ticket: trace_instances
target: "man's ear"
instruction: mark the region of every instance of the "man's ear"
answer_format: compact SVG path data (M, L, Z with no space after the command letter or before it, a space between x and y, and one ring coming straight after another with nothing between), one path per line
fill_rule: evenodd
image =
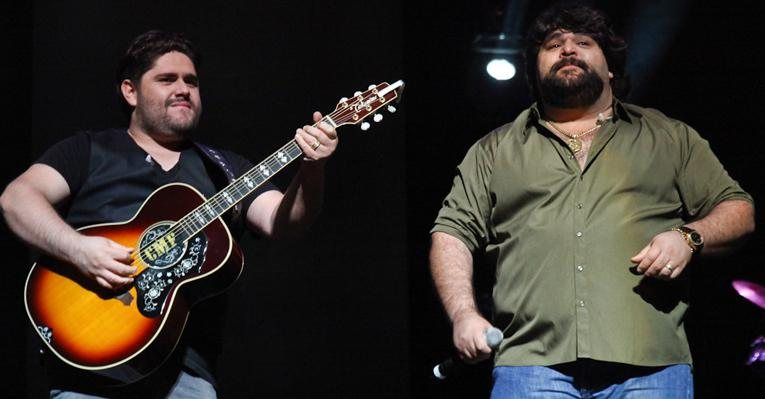
M122 94L126 102L132 107L136 107L137 103L137 90L132 81L128 79L126 79L121 82L120 89Z

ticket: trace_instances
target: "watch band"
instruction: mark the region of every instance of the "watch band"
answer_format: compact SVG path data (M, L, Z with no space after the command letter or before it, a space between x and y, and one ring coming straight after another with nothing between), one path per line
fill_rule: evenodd
M676 226L671 229L671 231L675 231L681 234L683 238L689 246L693 252L699 251L703 246L703 239L700 233L693 229L686 226Z

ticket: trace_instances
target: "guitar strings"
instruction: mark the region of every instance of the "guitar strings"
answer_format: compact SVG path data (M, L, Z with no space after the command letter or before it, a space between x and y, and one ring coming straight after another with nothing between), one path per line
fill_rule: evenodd
M246 196L251 189L257 188L257 186L251 188L243 187L247 185L245 178L254 173L259 173L263 169L258 166L266 166L270 175L275 174L290 162L299 156L302 152L294 139L273 155L269 157L263 162L244 174L238 179L232 183L231 187L223 190L220 194L224 192L231 192L234 188L241 197ZM335 124L339 126L338 121L344 123L350 120L346 114L354 114L352 107L345 107L322 118L323 121L330 122L329 118L335 120ZM214 206L219 207L223 204L228 206L229 202L225 199L225 195L216 195L209 201ZM278 156L279 152L288 154L294 158L287 162L280 161ZM185 229L196 223L194 222L181 220L178 226ZM258 186L268 180L269 176L266 176ZM247 194L242 195L242 188ZM229 204L236 204L237 200ZM317 123L312 126L317 126Z
M239 201L227 201L224 193L230 192L234 188L240 196L242 187L246 185L244 177L251 174L251 172L261 172L259 166L265 165L272 174L277 172L290 162L283 163L279 161L273 155L250 170L208 201L205 202L219 208L224 208L219 214L223 213L231 206L235 205ZM179 234L180 227L186 232L190 226L193 230L201 230L215 218L211 218L207 223L195 229L196 224L192 219L191 215L199 212L204 204L198 207L174 225L166 232L162 235L170 233ZM353 106L349 106L326 115L335 120L335 125L339 126L339 122L344 123L350 120L347 114L354 114ZM297 153L291 161L298 157L302 152L297 145L294 139L274 154L281 152L291 153L291 150L297 150ZM253 190L268 180L267 176L263 181L253 188ZM318 122L312 126L318 126ZM361 100L367 99L363 96ZM321 119L326 121L327 117ZM225 203L229 205L220 206ZM274 171L275 167L280 167ZM287 147L293 147L288 149Z
M263 184L302 154L296 140L291 140L263 161L246 172L236 179L225 188L183 217L158 237L145 245L145 249L131 254L131 264L146 257L148 249L154 242L170 233L177 235L184 232L191 237L233 206L237 204L240 200ZM358 123L369 115L368 114L393 100L397 95L393 91L390 99L382 96L370 89L370 94L363 93L357 100L340 109L335 110L311 126L316 127L322 121L333 124L337 127L350 122ZM203 225L196 227L197 223L193 219L192 215L198 215L205 205L210 205L218 209L218 216L211 217ZM252 187L246 187L248 183L246 177L254 173L262 174L260 166L266 166L270 173L265 176L263 180ZM355 105L362 104L374 97L379 98L380 104L375 109L370 103L361 109L356 109ZM277 156L280 152L291 155L294 150L298 151L288 162L281 162ZM233 201L227 201L225 193L233 192L234 188L240 199ZM367 115L354 120L353 116L361 111L367 111ZM240 189L244 189L244 195Z

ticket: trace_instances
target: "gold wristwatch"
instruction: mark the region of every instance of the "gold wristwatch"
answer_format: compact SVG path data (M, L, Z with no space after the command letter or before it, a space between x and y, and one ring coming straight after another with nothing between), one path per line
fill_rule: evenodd
M672 231L676 231L681 234L693 252L697 252L704 246L704 241L702 235L697 231L693 229L686 226L678 226L671 229Z

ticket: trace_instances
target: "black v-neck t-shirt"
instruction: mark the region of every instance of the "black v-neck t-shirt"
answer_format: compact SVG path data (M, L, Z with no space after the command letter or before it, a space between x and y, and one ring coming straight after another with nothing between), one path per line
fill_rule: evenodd
M188 183L208 199L229 183L225 173L193 144L182 150L178 163L166 171L132 140L125 129L110 129L97 132L88 131L80 132L59 142L47 150L36 162L53 167L62 175L69 186L71 194L69 200L59 206L59 210L66 221L75 228L97 224L127 221L135 215L150 194L167 183ZM186 370L203 377L215 385L214 371L216 358L222 346L222 326L224 321L227 295L223 294L200 302L193 308L181 342L174 355L163 368L183 365ZM233 222L230 211L223 216L236 240L244 229L244 215L254 199L263 192L277 189L272 183L266 182L242 200L242 216ZM252 163L235 153L224 150L219 150L236 176L240 176L253 167ZM64 378L56 379L53 372L52 387L85 389L88 382L73 384Z

